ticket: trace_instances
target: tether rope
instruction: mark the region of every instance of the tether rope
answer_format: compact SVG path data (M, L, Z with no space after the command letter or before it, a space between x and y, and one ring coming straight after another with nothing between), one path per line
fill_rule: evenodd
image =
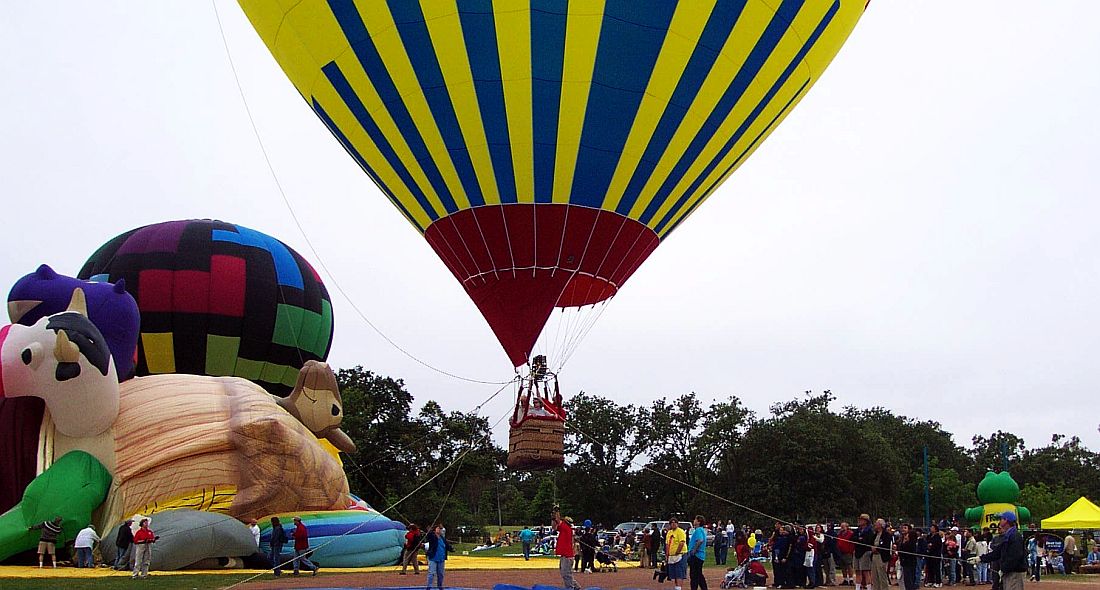
M439 368L413 354L393 340L374 323L359 307L343 288L333 272L328 267L307 233L285 191L269 155L249 105L230 50L217 6L216 0L211 0L226 56L236 84L245 111L269 172L286 207L294 223L314 257L335 288L362 320L379 336L387 343L413 361L435 372L460 381L483 384L505 384L511 381L492 381L467 377Z

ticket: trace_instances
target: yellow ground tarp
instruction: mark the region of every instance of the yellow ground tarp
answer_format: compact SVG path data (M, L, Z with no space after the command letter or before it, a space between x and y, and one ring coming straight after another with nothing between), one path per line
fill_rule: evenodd
M1046 519L1042 519L1041 528L1046 529L1100 529L1100 508L1086 498L1082 496L1061 513Z
M505 570L538 569L557 570L559 565L558 558L542 557L534 557L529 561L514 557L483 557L456 555L448 557L446 567L447 571L474 570ZM56 568L31 566L0 566L0 579L7 578L79 578L128 577L130 572L116 571L105 567L89 568L60 567ZM153 576L168 575L214 574L235 575L244 575L265 572L270 570L219 569L221 570L184 570L151 572ZM398 565L357 568L322 568L322 572L340 573L389 572L398 571ZM618 567L623 568L638 567L636 562L619 561Z

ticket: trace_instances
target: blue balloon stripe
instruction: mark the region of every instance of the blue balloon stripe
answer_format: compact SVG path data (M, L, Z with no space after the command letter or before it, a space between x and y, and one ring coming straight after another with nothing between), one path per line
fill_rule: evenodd
M329 6L363 69L375 88L406 142L448 214L458 211L455 201L412 118L362 20L353 0L329 0ZM426 208L433 220L438 218L430 204ZM357 97L354 102L360 102Z
M659 188L639 219L643 223L648 224L659 209L670 196L672 191L709 142L755 78L788 30L806 0L784 0L747 57L744 63L702 126L700 130Z
M454 107L422 12L418 3L405 0L388 0L388 4L416 76L467 197L472 207L484 205L484 199Z
M517 203L515 178L500 64L499 48L496 39L496 26L490 0L459 0L459 14L480 111L501 203Z
M640 160L615 211L625 216L629 214L688 111L718 59L721 50L743 11L747 0L719 0L708 19L700 38L673 92L668 105L659 120Z
M678 211L709 175L755 122L768 105L789 79L828 26L839 9L839 0L835 0L815 29L779 77L756 106L710 162L705 167L665 215L655 229L659 234L671 219L673 211ZM804 88L808 81L803 84Z
M662 239L676 229L686 219L691 216L695 210L721 183L732 170L736 168L760 141L765 137L805 90L809 85L810 81L808 78L799 89L769 123L739 155L732 164L708 186L701 197L690 206L687 212L676 221L665 233L661 235ZM673 217L676 212L672 212L668 217Z
M412 177L409 171L394 150L352 88L343 73L334 61L321 68L325 75L345 104L364 130L375 144L384 158L399 177L431 220L435 221L439 217L429 200Z
M572 204L598 208L602 205L662 47L676 7L675 2L661 2L650 5L647 10L638 11L635 0L609 0L605 9L593 73L593 81L588 99L570 198Z
M531 7L532 109L533 131L533 155L534 201L538 203L552 203L555 162L566 34L566 16L568 5L567 0L533 0Z
M423 232L426 228L419 224L400 200L395 196L391 190L380 178L346 136L339 128L315 98L312 98L310 102L315 113L349 154L384 193L395 207L404 215L407 220Z

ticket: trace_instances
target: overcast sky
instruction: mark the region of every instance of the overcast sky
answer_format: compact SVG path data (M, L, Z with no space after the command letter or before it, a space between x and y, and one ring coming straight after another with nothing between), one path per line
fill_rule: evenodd
M693 391L708 401L734 394L760 412L805 390L831 389L843 404L886 407L900 414L940 421L965 446L974 434L1011 429L1033 446L1046 445L1052 432L1079 435L1092 449L1099 449L1100 302L1099 96L1100 2L875 0L826 74L764 146L642 266L608 308L562 372L566 392L589 391L631 404ZM316 263L267 169L241 102L210 2L191 1L18 3L7 6L0 22L0 160L5 224L0 236L0 291L44 261L72 275L101 242L140 224L207 216L252 227L282 239ZM300 99L234 2L217 0L235 65L280 182L323 262L360 309L398 344L444 370L486 380L508 379L512 367L472 302L421 237L373 186ZM470 410L496 388L454 381L411 361L370 330L329 282L337 319L331 362L404 378L418 402L437 398L446 409ZM494 420L512 404L501 395L485 410Z

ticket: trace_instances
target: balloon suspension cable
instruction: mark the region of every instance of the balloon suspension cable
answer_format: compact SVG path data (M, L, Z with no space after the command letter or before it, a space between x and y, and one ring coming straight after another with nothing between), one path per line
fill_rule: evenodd
M397 343L372 322L343 288L334 274L327 265L305 230L281 182L266 148L251 110L228 44L216 0L211 0L226 56L236 84L240 98L260 150L277 190L295 225L318 264L329 278L334 288L348 303L357 315L380 337L398 351L415 362L439 374L461 381L472 383L498 385L511 383L511 381L493 381L466 377L437 367L415 355Z

